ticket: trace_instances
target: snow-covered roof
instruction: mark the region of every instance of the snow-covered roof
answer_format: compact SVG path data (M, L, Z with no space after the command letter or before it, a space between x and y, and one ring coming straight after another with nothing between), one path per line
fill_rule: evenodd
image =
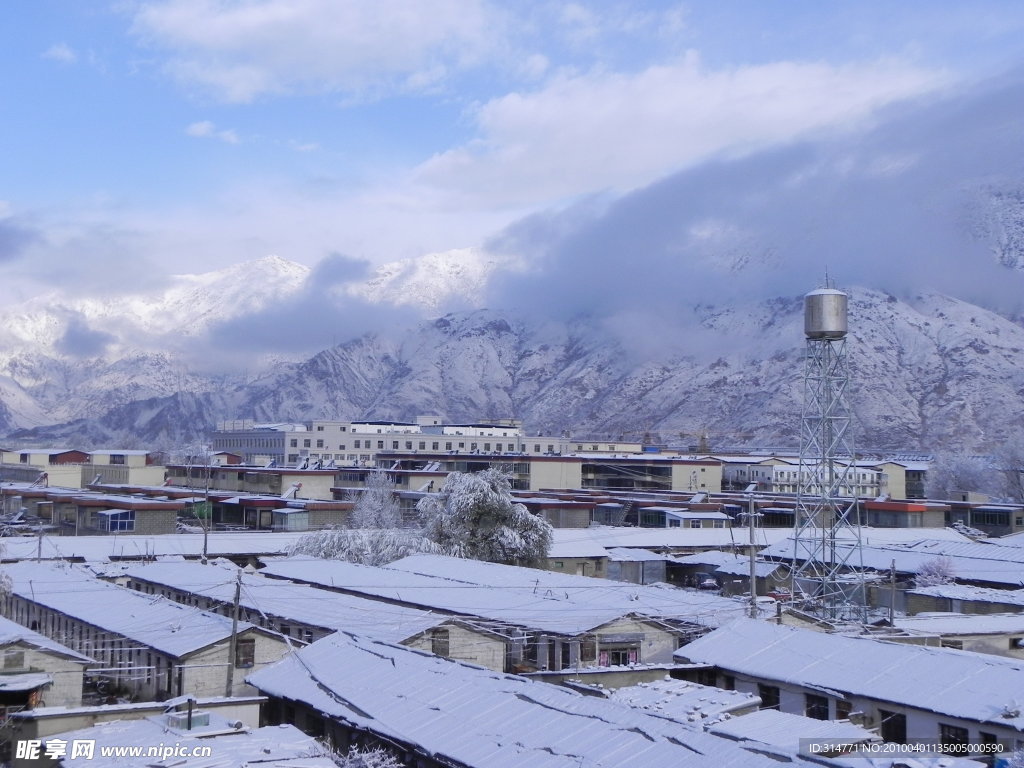
M144 768L159 768L182 765L182 757L117 757L115 762L101 762L101 750L107 747L135 746L152 747L172 744L185 750L184 754L192 754L195 747L209 747L211 755L207 757L188 757L187 763L190 768L235 768L256 764L270 768L293 766L297 768L335 768L335 764L313 737L306 735L293 725L282 725L202 737L190 737L189 732L168 731L158 718L116 721L97 724L92 727L46 736L44 744L59 740L66 742L69 748L73 740L96 740L92 757L80 756L72 759L69 755L61 759L61 766L85 768L107 765Z
M639 615L662 619L676 619L713 627L729 617L742 614L743 607L734 601L703 593L599 579L436 556L413 556L380 568L337 561L298 558L270 561L262 573L450 614L480 618L522 628L574 636L628 615Z
M674 561L673 556L661 554L640 548L609 548L607 552L609 560L617 562L629 562Z
M645 585L564 573L428 554L414 554L391 563L386 568L504 591L519 590L531 595L541 593L561 602L574 604L578 609L607 608L620 615L638 614L654 618L691 620L710 626L716 626L734 615L742 614L742 605L738 609L735 601L717 596L663 585Z
M0 693L6 692L25 691L33 690L49 684L53 682L51 675L44 672L28 672L19 674L6 674L0 675Z
M89 624L130 639L174 657L184 656L218 642L227 640L231 634L231 619L149 596L93 578L85 569L73 566L61 566L44 563L22 562L6 566L3 571L11 578L13 594ZM253 627L241 621L239 632Z
M751 693L717 688L683 680L667 679L618 688L609 695L612 700L624 705L664 715L674 719L703 724L719 719L721 715L745 709L756 708L760 703L760 698Z
M0 648L17 643L22 643L43 650L52 652L82 662L91 663L95 660L74 650L4 617L0 617Z
M452 763L493 768L578 768L582 766L672 766L676 768L702 768L712 764L721 768L775 766L770 759L745 751L733 743L669 719L622 706L602 698L582 695L566 688L497 673L422 652L377 642L338 632L246 678L265 694L305 702L325 716L398 742L424 754L443 756Z
M240 604L245 610L334 631L343 629L388 642L400 642L438 625L444 621L444 617L414 608L393 605L297 583L243 573ZM136 564L124 570L123 575L207 597L229 605L233 600L236 567L190 562Z
M549 557L585 557L596 546L605 548L624 547L654 549L721 548L736 545L744 546L747 542L746 530L728 528L657 528L593 526L583 529L559 528L553 529L553 540ZM792 534L792 528L758 528L755 541L762 547L785 539Z
M882 641L874 638L841 636L741 618L694 641L676 651L675 659L710 664L750 677L884 701L959 718L1024 730L1024 716L1018 704L1024 687L1024 661L992 655Z
M82 560L88 562L106 562L119 559L141 559L161 555L178 555L197 558L202 555L204 537L202 533L183 533L148 536L134 535L76 536L47 536L43 539L42 558L48 560ZM208 538L209 557L245 555L284 555L306 532L279 533L275 532L241 533L210 532ZM38 540L34 537L13 537L6 539L1 557L3 561L36 559Z
M800 715L787 713L772 709L765 709L742 716L722 720L707 726L708 732L740 741L747 740L754 741L780 748L790 754L800 753L801 739L827 743L834 746L876 742L880 740L876 734L860 726L844 721L819 720Z
M896 618L893 624L899 629L918 634L939 635L1024 634L1024 613L967 615L955 613L933 614Z
M1012 590L986 588L969 585L950 584L916 588L908 591L908 594L915 594L954 600L972 601L986 603L997 603L1007 605L1019 605L1024 607L1024 589Z
M860 549L859 557L855 551L851 556L852 545L838 544L836 557L845 558L847 563L860 565L860 560L865 568L887 572L894 560L896 570L903 573L918 573L921 567L934 562L936 558L945 557L949 559L954 577L966 580L1016 586L1024 585L1024 549L1013 547L999 547L967 541L956 541L927 539L915 542L864 544ZM794 542L790 539L770 546L761 552L762 556L786 560L792 559L794 554ZM933 529L909 529L929 532Z

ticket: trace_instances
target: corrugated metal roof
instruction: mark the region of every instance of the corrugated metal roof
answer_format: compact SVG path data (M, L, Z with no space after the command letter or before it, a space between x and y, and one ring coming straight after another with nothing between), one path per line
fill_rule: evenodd
M445 756L456 764L494 768L554 768L664 766L676 768L768 768L776 762L674 720L631 709L604 699L582 695L561 687L492 672L427 654L338 632L247 678L249 682L266 694L301 701L335 719L407 744L430 756Z
M693 641L676 652L676 659L707 663L751 677L872 698L951 716L1023 730L1024 720L1019 704L1024 685L1024 661L962 651L887 642L871 638L842 636L745 619L741 619Z

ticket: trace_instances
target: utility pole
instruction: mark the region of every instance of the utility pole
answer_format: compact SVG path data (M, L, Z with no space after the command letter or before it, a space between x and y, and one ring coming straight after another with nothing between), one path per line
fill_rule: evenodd
M749 567L749 616L754 619L758 618L758 611L756 585L755 523L755 503L754 492L757 485L752 483L747 486L748 504L747 516L748 520L748 545Z
M205 461L205 488L204 511L202 526L203 528L203 548L201 562L205 565L208 561L208 539L209 527L212 521L212 510L210 504L210 457L208 451L204 451Z
M229 647L228 661L226 683L225 696L230 698L232 695L234 679L234 672L237 649L237 635L240 601L242 570L239 568L236 575L236 582L232 613L232 626Z
M37 551L36 562L41 562L41 558L43 537L43 525L40 519L37 530Z
M889 612L888 619L891 627L894 623L894 608L896 592L896 575L895 560L892 558L890 570L890 589Z

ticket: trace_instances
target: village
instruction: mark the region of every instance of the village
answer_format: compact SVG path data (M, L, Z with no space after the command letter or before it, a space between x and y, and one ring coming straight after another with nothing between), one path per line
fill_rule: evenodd
M813 593L801 590L800 494L813 470L802 457L526 435L516 422L449 424L425 417L415 422L228 423L211 436L209 450L176 463L145 451L16 448L0 455L3 514L3 759L15 766L74 765L121 748L120 764L169 765L185 754L193 765L242 766L255 755L281 766L333 765L357 755L417 768L486 766L858 764L956 766L996 765L1024 746L1024 505L990 501L968 487L949 499L925 499L930 456L846 456L840 495L849 501L852 524L835 533L832 564L857 581L863 620L823 615ZM425 500L443 498L450 475L502 477L510 504L551 532L542 558L493 561L381 544L413 531ZM368 531L362 513L384 493L394 531ZM376 559L329 548L345 537L378 552Z

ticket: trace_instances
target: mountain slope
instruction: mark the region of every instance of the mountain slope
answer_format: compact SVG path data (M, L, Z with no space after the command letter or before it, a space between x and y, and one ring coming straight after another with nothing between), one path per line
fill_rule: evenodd
M456 421L517 416L532 430L618 438L647 432L673 442L693 442L693 436L706 431L721 444L796 445L802 401L802 302L796 298L765 302L743 310L702 307L703 354L641 360L603 324L582 318L569 325L527 323L485 310L448 315L398 338L371 335L324 351L301 363L282 364L259 380L192 395L184 393L117 406L101 417L34 431L36 440L108 442L135 434L140 441L172 442L192 439L220 419L409 418L428 412ZM905 301L872 290L852 290L850 351L855 380L851 399L860 420L858 445L875 448L935 449L944 446L983 450L1024 427L1024 328L983 309L933 293Z

